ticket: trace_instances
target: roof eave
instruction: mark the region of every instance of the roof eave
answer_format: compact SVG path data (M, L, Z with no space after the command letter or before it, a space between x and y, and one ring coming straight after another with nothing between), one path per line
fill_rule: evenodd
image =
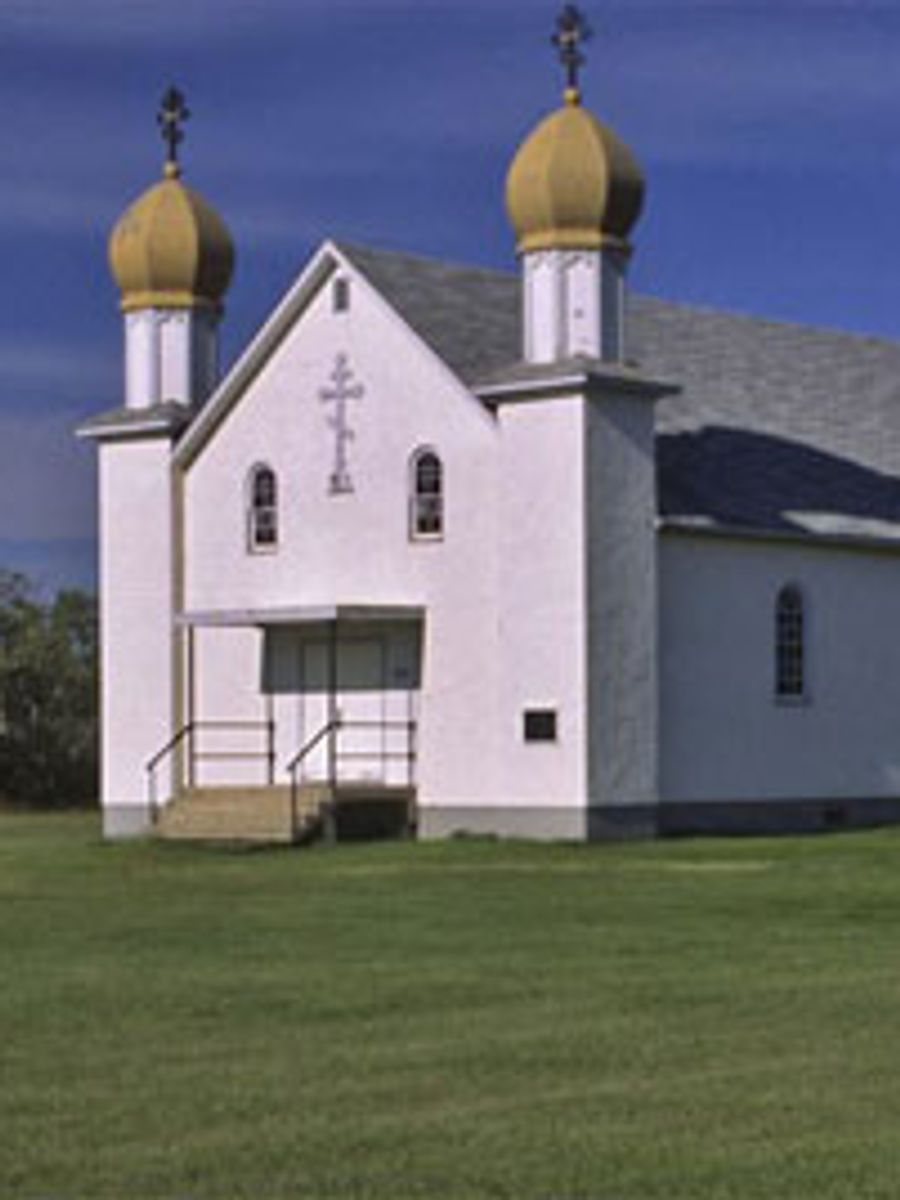
M539 364L516 363L472 384L472 391L485 403L492 407L507 402L534 400L578 393L594 396L613 393L653 402L667 396L676 394L681 390L678 385L645 375L628 366L591 359L576 358L557 363Z
M900 526L896 538L885 535L846 531L821 531L799 528L790 529L735 525L686 517L661 516L656 521L657 532L710 539L798 543L825 548L830 547L861 551L877 551L900 554Z

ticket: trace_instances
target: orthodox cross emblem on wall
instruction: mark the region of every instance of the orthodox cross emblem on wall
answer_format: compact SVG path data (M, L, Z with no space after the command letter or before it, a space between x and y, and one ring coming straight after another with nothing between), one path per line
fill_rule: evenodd
M354 489L349 471L347 453L348 446L355 438L355 433L348 423L348 401L362 398L365 388L360 384L351 382L354 373L348 365L346 353L338 353L331 376L333 386L321 388L319 394L321 402L334 405L334 411L328 418L328 425L334 431L335 439L334 465L329 480L329 490L332 495L352 493Z

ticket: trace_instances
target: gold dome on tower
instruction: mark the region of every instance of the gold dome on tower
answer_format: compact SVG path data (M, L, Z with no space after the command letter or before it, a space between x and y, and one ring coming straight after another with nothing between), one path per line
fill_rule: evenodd
M129 207L114 227L108 244L111 269L122 294L123 311L152 307L178 308L219 307L230 282L234 265L234 247L229 233L220 216L205 199L182 182L175 150L183 135L179 124L189 115L179 92L169 89L158 119L170 148L162 180L146 191Z
M578 46L589 34L585 20L574 6L568 5L559 20L555 41L568 74L563 106L543 119L519 147L508 173L506 187L507 210L517 236L519 252L556 248L594 249L611 244L626 248L628 236L643 208L644 176L631 151L609 127L582 106L576 73L583 60Z

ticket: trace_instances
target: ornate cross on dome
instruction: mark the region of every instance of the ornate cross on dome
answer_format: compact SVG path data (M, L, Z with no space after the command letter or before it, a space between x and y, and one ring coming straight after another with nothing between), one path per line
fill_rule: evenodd
M331 376L334 386L320 389L319 395L322 402L335 404L334 414L328 417L328 424L335 434L335 453L334 464L329 483L329 490L332 495L352 493L354 489L348 466L347 444L355 439L355 434L348 424L348 401L360 399L364 393L364 385L351 383L354 373L348 364L347 357L344 353L338 353Z
M163 138L167 145L167 157L165 166L167 175L176 175L180 172L177 147L184 137L182 126L190 117L190 112L186 105L183 94L174 86L170 86L163 97L157 117L157 122Z
M585 60L580 47L591 38L593 32L583 14L575 4L570 3L565 5L557 20L557 30L551 40L558 49L560 60L566 70L566 85L568 90L576 94L579 90L578 72Z

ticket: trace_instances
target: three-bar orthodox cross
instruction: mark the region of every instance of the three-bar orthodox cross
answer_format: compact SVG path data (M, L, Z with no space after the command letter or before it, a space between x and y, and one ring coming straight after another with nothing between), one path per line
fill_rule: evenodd
M355 439L355 434L348 424L348 401L360 399L364 393L364 386L352 383L353 371L348 366L346 354L338 353L331 376L334 386L320 389L319 395L322 402L335 404L334 413L328 417L328 424L335 434L335 451L334 466L330 476L329 489L331 494L352 493L354 489L348 466L347 453L348 444Z
M184 139L183 125L190 117L190 112L186 105L184 96L176 87L170 86L163 97L157 117L157 122L167 147L166 171L167 175L177 175L180 170L178 159L178 145Z
M575 4L570 3L565 5L557 20L557 29L551 40L558 50L560 60L566 72L566 88L576 93L579 89L578 73L585 60L580 47L592 37L592 31L584 15Z

